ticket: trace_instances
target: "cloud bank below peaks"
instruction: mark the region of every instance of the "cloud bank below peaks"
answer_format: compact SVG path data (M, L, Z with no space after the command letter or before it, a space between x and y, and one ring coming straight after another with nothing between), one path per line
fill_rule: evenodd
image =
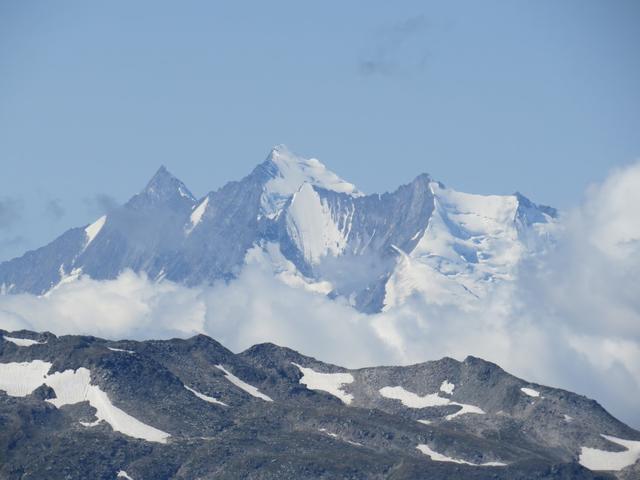
M521 266L517 281L500 287L469 309L433 305L421 298L412 298L403 305L375 315L361 314L341 299L331 300L321 293L294 287L273 278L273 272L258 261L250 261L234 281L191 289L168 281L152 282L143 274L125 271L115 280L99 281L84 277L58 287L46 296L20 295L0 295L0 329L48 330L58 334L88 334L105 337L137 339L183 337L204 332L236 351L267 340L331 362L352 367L386 364L406 364L449 356L460 359L472 354L493 361L516 375L590 396L599 401L615 415L634 426L640 426L637 400L640 396L640 274L640 220L636 211L640 201L640 162L614 171L604 182L589 189L581 206L563 216L562 229L554 249L535 261Z

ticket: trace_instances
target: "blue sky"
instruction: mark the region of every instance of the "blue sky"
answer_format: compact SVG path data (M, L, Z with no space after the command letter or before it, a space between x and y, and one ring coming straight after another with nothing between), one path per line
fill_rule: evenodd
M160 164L164 164L199 196L249 172L277 142L301 154L315 157L366 192L390 190L425 171L456 189L482 193L510 193L519 190L538 202L566 208L578 203L586 186L603 178L612 167L628 164L640 156L640 3L633 1L403 2L174 2L2 1L0 10L0 260L44 244L69 227L91 222L111 200L122 202L142 187Z

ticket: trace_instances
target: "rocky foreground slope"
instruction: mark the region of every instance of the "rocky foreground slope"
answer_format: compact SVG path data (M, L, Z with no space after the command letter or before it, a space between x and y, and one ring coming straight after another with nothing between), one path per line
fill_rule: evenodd
M160 341L109 341L93 337L55 336L49 333L0 331L0 479L215 479L326 478L371 479L549 479L640 478L640 433L613 418L596 401L565 391L526 382L481 359L470 357L461 362L449 358L405 367L379 367L350 370L330 365L273 344L260 344L236 355L208 336Z

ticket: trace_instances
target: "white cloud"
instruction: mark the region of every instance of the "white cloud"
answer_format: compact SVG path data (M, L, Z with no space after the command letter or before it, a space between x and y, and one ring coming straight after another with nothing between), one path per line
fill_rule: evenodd
M375 315L362 315L342 300L335 300L273 280L272 272L255 262L246 267L234 281L201 288L188 288L168 282L155 283L128 270L115 280L97 281L85 277L61 286L45 298L28 295L0 296L0 327L11 330L20 328L133 339L184 337L200 332L209 334L236 352L258 342L269 341L290 347L323 360L347 366L411 363L448 356L461 359L470 354L491 360L511 372L533 381L573 390L597 399L615 415L635 426L640 426L637 400L640 396L640 274L640 218L636 212L640 201L640 162L614 172L603 184L590 188L583 206L565 215L563 232L556 248L538 263L523 266L517 282L495 291L471 310L431 305L415 298L399 308Z
M143 275L138 275L130 271L125 271L117 279L110 281L97 281L84 276L80 280L61 285L46 296L37 296L25 294L0 296L0 326L6 329L24 328L41 331L47 330L57 333L69 333L88 334L113 338L119 337L148 338L155 336L164 338L179 334L183 335L202 331L205 306L199 298L199 290L191 290L169 282L152 283Z
M583 218L594 224L595 228L591 231L590 240L596 246L607 256L622 260L633 255L637 261L640 250L640 216L638 212L638 205L640 205L640 162L627 167L615 170L602 185L591 187L586 204L583 210Z

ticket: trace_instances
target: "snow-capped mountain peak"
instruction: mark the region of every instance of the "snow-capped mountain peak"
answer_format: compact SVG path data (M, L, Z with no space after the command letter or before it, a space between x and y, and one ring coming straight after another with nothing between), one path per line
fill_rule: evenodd
M431 181L428 186L433 196L433 212L414 249L398 259L398 265L387 283L384 305L387 309L402 303L411 296L417 293L437 304L448 303L463 304L485 296L497 282L512 280L517 272L517 266L524 255L533 254L545 248L545 242L549 239L547 234L554 226L555 210L548 207L539 207L521 194L509 195L484 195L463 193L446 187L442 183Z
M72 229L46 247L0 265L0 285L14 293L29 292L42 295L67 278L61 272L81 271L83 275L96 279L114 278L127 269L145 273L148 277L192 285L234 278L247 262L250 251L273 267L275 278L286 278L298 285L345 299L361 311L374 312L398 305L417 293L431 303L462 305L483 297L500 283L515 279L520 260L536 253L553 239L555 210L537 205L521 195L476 195L456 191L424 174L388 193L364 195L315 159L301 158L280 144L245 178L227 184L197 200L180 180L161 167L141 192L88 227Z
M529 225L536 223L542 223L546 222L550 219L554 219L558 217L558 213L555 208L544 205L537 205L519 192L517 192L513 195L518 203L517 217L526 224Z
M152 195L161 196L176 191L183 197L191 199L195 199L193 195L185 185L167 170L163 164L157 171L148 183L143 192Z
M362 195L353 184L347 182L326 167L322 162L314 158L304 158L293 153L284 145L278 145L272 148L266 160L259 166L266 175L266 181L264 185L261 203L263 213L270 218L276 216L288 199L305 183L328 190L348 194L355 197Z

